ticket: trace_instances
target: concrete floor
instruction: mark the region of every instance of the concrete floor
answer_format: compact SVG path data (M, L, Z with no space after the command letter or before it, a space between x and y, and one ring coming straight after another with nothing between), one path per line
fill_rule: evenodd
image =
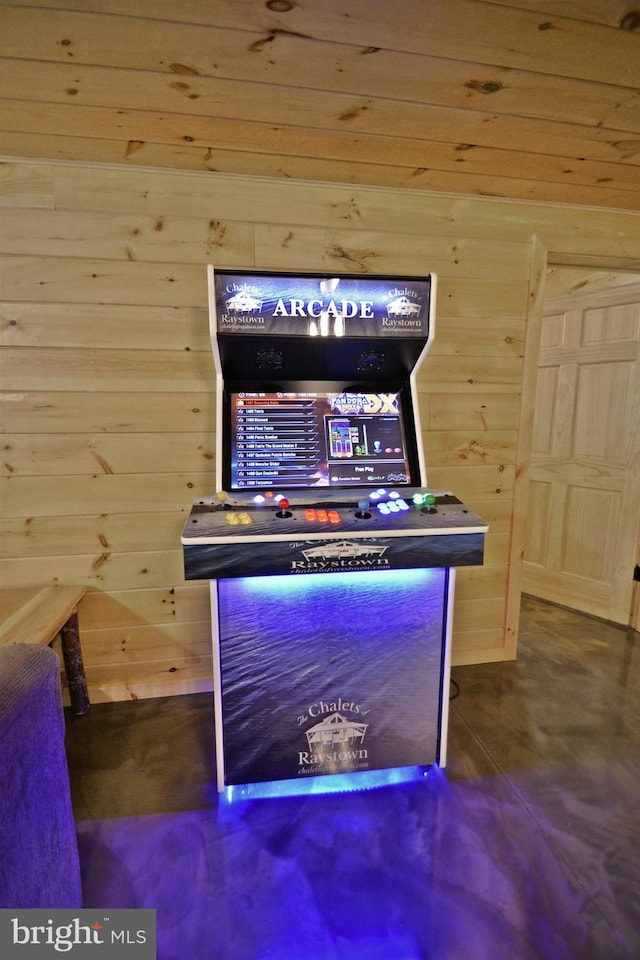
M460 693L451 701L448 766L417 781L361 792L226 803L215 787L212 701L210 694L94 705L83 719L67 715L67 745L87 908L145 907L157 909L158 960L566 960L636 960L640 955L640 638L637 633L524 597L518 661L453 669Z

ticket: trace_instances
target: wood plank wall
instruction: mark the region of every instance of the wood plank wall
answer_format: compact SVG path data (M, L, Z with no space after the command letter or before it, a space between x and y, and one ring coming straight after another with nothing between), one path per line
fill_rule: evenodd
M631 209L640 209L637 82L638 18L630 0L399 0L393 3L364 0L234 0L15 0L0 5L0 153L13 156L303 179Z
M91 588L79 610L90 695L95 702L212 689L208 584L183 582L180 532L194 498L214 492L214 372L208 336L206 266L394 273L439 276L437 333L418 385L430 485L450 489L490 522L485 566L459 571L454 630L455 664L513 658L516 649L523 508L518 493L526 463L527 398L521 403L527 367L523 346L535 331L545 257L640 258L637 214L556 206L234 176L19 161L0 165L0 214L2 370L2 585L10 586L81 582Z

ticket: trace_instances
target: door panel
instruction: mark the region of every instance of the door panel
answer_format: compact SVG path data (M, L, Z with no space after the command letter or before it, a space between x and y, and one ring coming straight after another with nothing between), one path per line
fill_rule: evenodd
M635 283L581 297L574 295L549 301L543 322L533 435L530 494L523 573L523 591L621 623L629 623L632 603L633 575L640 524L640 284Z

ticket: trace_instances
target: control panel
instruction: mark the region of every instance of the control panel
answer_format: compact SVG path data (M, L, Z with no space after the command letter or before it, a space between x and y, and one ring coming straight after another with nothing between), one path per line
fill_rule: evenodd
M427 490L420 488L377 488L358 492L351 499L348 491L267 491L238 496L224 492L195 501L183 532L182 543L189 544L221 541L288 540L294 537L309 539L350 538L385 536L410 536L457 532L486 532L486 523L449 492Z

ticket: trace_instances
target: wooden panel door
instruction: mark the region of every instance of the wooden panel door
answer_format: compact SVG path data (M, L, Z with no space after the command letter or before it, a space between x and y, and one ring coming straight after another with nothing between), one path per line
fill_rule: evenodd
M543 322L535 410L523 580L523 591L622 624L630 623L633 589L633 577L640 526L640 283L581 296L574 295L547 301Z

